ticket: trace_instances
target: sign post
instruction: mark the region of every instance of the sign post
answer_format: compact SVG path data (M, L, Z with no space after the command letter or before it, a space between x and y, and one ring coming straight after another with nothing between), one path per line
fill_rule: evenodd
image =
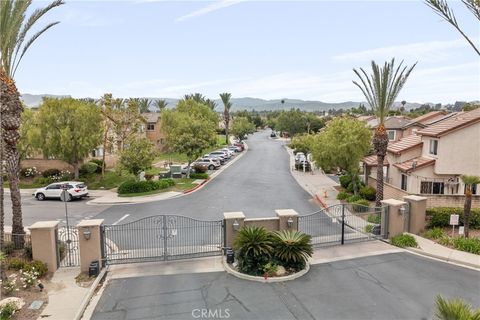
M459 215L457 214L454 214L450 215L450 225L452 225L452 237L454 237L455 224L456 225L460 224L459 223Z
M68 265L70 266L72 265L70 251L71 240L70 233L69 222L68 218L67 201L69 200L68 185L69 184L63 184L62 187L61 200L64 202L65 206L65 213L66 223L67 233L66 231L67 239L66 241L67 247Z

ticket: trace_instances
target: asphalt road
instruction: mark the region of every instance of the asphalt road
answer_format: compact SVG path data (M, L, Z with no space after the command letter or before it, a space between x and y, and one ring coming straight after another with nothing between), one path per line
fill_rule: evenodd
M109 282L95 310L92 320L120 319L201 319L201 310L206 310L218 316L208 318L240 319L432 319L435 297L439 294L445 297L460 297L477 308L480 307L480 272L406 253L396 253L335 262L313 266L307 275L289 282L266 284L242 280L222 272L191 274L141 277L113 280Z
M300 214L307 214L319 210L318 206L313 202L310 195L299 186L290 173L288 154L280 142L269 139L269 132L265 131L250 136L247 142L249 149L245 155L197 192L174 199L140 204L118 205L113 206L100 213L95 217L105 219L105 224L111 224L128 215L122 222L123 223L154 215L166 214L181 215L201 219L214 220L223 218L223 212L242 211L249 218L275 216L275 209L294 209Z

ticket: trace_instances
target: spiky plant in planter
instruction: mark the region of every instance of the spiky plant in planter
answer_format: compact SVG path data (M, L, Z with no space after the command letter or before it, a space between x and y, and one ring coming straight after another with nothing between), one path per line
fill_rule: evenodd
M273 241L271 233L263 227L255 226L244 226L239 232L235 240L234 245L238 262L238 270L243 273L254 275L263 275L263 267L268 263L272 256L273 248Z
M311 242L311 236L297 231L284 230L273 233L274 251L274 256L282 266L283 266L287 269L291 269L294 271L298 271L305 268L308 258L312 256L313 252L313 248Z

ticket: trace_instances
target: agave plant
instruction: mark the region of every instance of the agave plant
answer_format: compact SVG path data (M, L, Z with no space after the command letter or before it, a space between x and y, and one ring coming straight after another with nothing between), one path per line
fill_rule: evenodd
M477 311L472 310L471 306L462 300L458 299L446 300L440 296L436 296L436 310L433 319L436 320L480 320L480 309L475 310Z
M297 270L304 268L308 258L312 256L313 252L311 241L311 236L297 231L284 230L275 232L273 237L274 245L274 255L286 268L293 268Z

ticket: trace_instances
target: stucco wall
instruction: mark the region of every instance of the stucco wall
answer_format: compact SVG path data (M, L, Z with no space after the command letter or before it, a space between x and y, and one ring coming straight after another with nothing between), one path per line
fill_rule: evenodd
M402 200L404 195L405 196L409 195L410 194L388 183L384 183L384 199L393 199ZM369 177L368 181L368 185L372 186L372 187L376 188L376 179L372 177Z

